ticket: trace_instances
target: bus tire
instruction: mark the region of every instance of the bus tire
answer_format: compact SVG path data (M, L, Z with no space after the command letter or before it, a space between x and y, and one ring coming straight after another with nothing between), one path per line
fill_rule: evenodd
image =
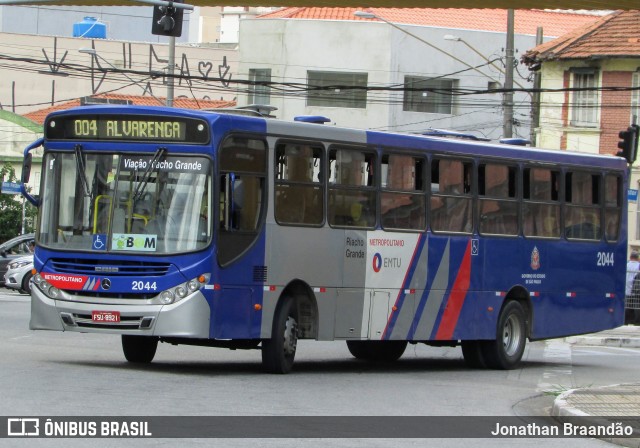
M486 368L486 365L482 351L482 345L484 341L472 340L461 340L461 346L464 360L466 365L470 368L479 369Z
M526 344L526 324L525 313L521 304L516 301L510 301L503 308L499 317L496 335L496 340L482 341L482 354L487 367L494 369L507 370L515 368L521 360Z
M289 373L292 369L297 347L298 335L298 329L295 303L292 297L285 297L277 311L274 320L271 339L262 340L262 361L264 372L282 374Z
M347 347L350 352L355 358L369 361L382 362L393 362L399 359L403 354L407 346L407 341L360 341L348 340L347 343Z
M137 363L150 363L153 359L156 353L159 339L157 337L130 335L122 335L121 339L122 341L122 346L125 357L128 362Z
M19 291L29 295L31 294L31 288L30 281L33 275L30 271L24 277L22 283L22 287Z

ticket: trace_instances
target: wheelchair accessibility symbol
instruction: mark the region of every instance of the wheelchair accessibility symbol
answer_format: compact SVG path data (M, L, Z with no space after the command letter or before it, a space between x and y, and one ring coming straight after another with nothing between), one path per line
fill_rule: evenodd
M94 236L93 234L93 239L92 246L93 250L106 250L106 235L102 234L95 234Z
M477 239L472 239L471 242L471 255L473 255L474 256L479 255L479 240Z

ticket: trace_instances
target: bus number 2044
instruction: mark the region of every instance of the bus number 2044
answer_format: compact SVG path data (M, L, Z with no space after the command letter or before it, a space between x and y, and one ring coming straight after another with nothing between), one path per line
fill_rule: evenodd
M614 264L614 253L612 252L598 252L597 255L597 266L613 266Z
M153 290L153 291L157 290L157 286L155 282L154 282L132 281L132 290L137 291L146 291Z

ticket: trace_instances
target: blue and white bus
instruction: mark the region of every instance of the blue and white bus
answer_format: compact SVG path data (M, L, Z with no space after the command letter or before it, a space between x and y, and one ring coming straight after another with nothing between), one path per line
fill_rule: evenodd
M232 348L261 349L265 371L285 373L292 369L298 339L343 340L356 358L392 362L402 355L408 343L460 347L469 366L505 369L517 367L528 339L532 341L610 329L623 324L627 224L626 215L627 162L621 157L583 154L436 137L347 129L299 121L290 122L253 116L169 108L102 105L52 113L45 121L43 138L26 148L23 183L28 182L32 149L44 146L39 197L26 196L39 207L30 329L121 334L125 359L139 364L153 361L158 342Z

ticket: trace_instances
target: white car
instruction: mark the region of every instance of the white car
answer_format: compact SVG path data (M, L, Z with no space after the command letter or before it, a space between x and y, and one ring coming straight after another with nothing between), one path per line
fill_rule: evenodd
M32 275L32 270L34 266L33 261L33 255L29 255L23 257L17 258L9 263L7 271L4 278L6 288L16 289L23 293L29 294L30 296L31 290L30 282Z

